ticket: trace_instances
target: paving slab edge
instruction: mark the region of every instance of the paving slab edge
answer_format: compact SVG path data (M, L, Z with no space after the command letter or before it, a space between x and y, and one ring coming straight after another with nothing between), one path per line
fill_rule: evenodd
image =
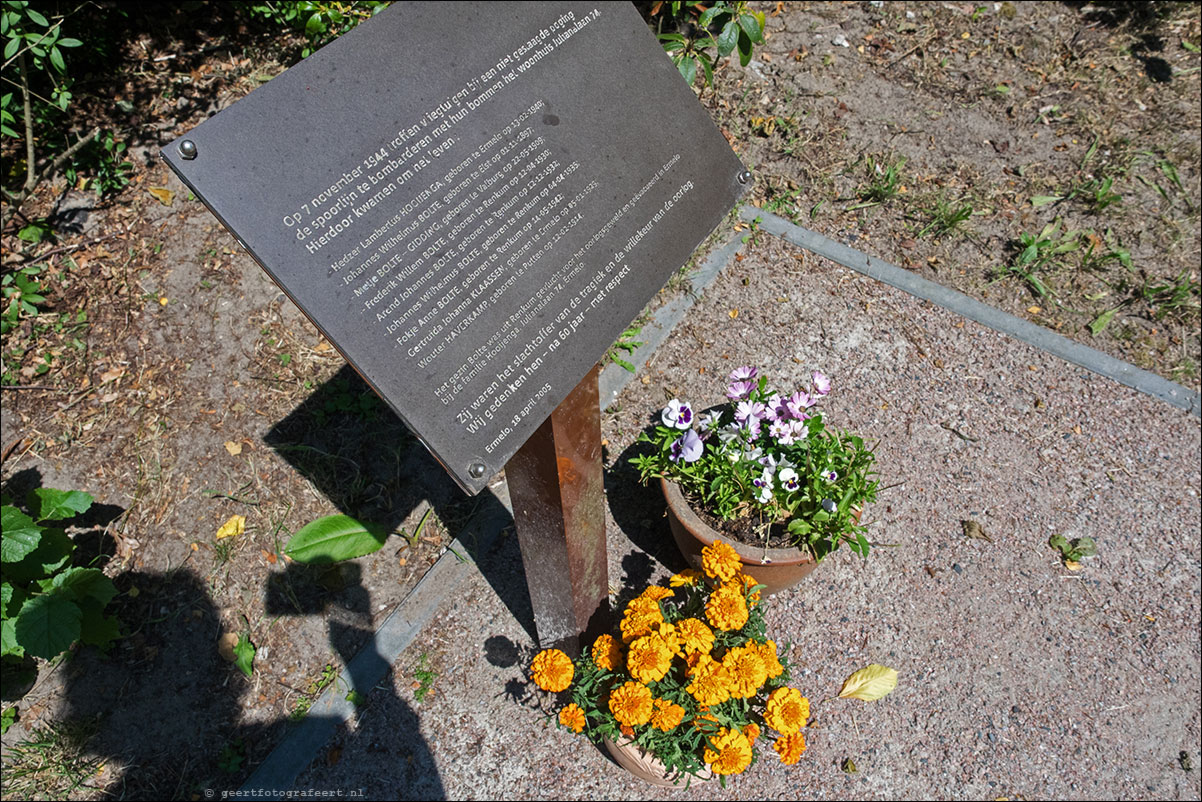
M355 707L340 690L351 686L363 693L376 685L408 645L414 641L442 603L475 568L463 543L470 539L485 549L512 520L512 508L504 482L490 488L498 504L489 504L475 516L408 595L387 618L370 641L314 703L307 717L281 741L230 799L263 799L264 789L289 789L329 740L336 728L354 715ZM742 205L739 218L807 250L1011 336L1117 382L1170 403L1199 417L1202 413L1199 393L975 300L970 297L806 229L752 205ZM743 234L736 234L712 252L690 278L693 289L660 307L641 331L642 344L631 353L628 362L640 369L726 264L730 263L744 244ZM604 368L599 379L599 396L602 409L611 404L636 374L614 363Z
M1172 404L1202 418L1202 398L1197 392L1097 350L1071 340L1046 328L1002 311L887 262L830 239L757 207L746 205L740 209L741 220L759 225L761 229L844 266L1013 337L1109 379Z

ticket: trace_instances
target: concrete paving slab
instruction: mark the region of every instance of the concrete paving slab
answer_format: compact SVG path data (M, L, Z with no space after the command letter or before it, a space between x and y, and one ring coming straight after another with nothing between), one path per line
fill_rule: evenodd
M515 537L502 537L453 589L421 632L291 788L401 799L890 798L1199 798L1202 592L1201 430L1194 415L765 234L741 261L731 262L602 418L608 464L610 582L616 590L681 568L655 491L640 487L625 464L638 433L670 396L703 406L720 401L725 373L741 364L758 364L781 389L801 384L818 368L835 382L824 417L878 440L878 466L887 489L865 517L879 546L867 562L838 552L800 587L768 603L770 633L791 646L796 685L816 703L807 753L796 767L779 766L771 752L729 786L663 792L636 781L585 740L557 729L525 681L525 667L537 647ZM875 661L899 670L899 689L880 702L827 701L851 672ZM1080 573L1067 572L1046 540L1053 533L1096 538L1099 553ZM960 521L980 521L993 541L965 539ZM420 702L422 670L438 673ZM839 768L848 757L858 766L851 775Z

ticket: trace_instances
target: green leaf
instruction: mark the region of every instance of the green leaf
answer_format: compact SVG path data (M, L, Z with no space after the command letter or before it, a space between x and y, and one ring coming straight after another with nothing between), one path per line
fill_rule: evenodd
M15 632L15 624L16 620L15 617L10 619L6 619L0 622L0 655L6 656L11 655L19 658L24 656L24 650L20 645L17 640Z
M80 491L66 491L47 488L37 488L27 498L27 503L39 521L56 520L64 520L87 511L91 506L94 500L91 495Z
M5 60L12 58L16 53L20 46L21 42L20 38L10 38L6 44L3 52L3 56Z
M52 575L68 561L74 549L74 544L61 529L52 528L43 530L41 539L35 550L16 563L5 563L4 568L5 578L12 582L28 582Z
M317 11L312 14L306 23L305 30L306 37L314 38L325 32L326 28L326 24L320 11Z
M72 645L80 636L82 613L79 607L72 601L56 594L45 594L30 598L23 606L15 622L15 633L18 642L28 654L49 660L55 658Z
M296 533L289 541L284 550L284 554L295 561L307 564L325 564L350 559L372 553L381 548L389 533L384 527L359 521L346 515L331 515L311 522Z
M1072 540L1073 552L1082 557L1094 556L1096 553L1096 543L1091 537L1083 537Z
M49 27L49 22L43 15L32 8L26 6L24 10L27 16L36 23L44 27Z
M64 47L68 48L81 46L82 44L81 40L68 37L65 37L58 40L57 43L60 47Z
M58 591L78 601L87 598L95 599L103 607L116 595L117 591L111 580L99 569L89 568L72 568L53 577L50 589L52 593Z
M1031 205L1036 208L1063 200L1063 196L1037 195L1030 198Z
M752 56L753 46L752 42L745 32L740 29L737 47L740 55L740 65L746 67L749 63Z
M1105 311L1094 319L1088 326L1091 334L1095 336L1101 333L1114 317L1118 310L1116 308Z
M116 616L104 616L104 605L93 598L87 598L79 603L82 610L81 631L80 639L82 643L102 648L106 647L121 636L120 624Z
M739 28L735 21L731 20L724 26L716 40L717 46L717 50L719 57L726 57L733 51L738 42Z
M17 709L15 704L4 709L0 716L0 734L6 733L16 719Z
M751 14L740 14L738 20L739 26L746 34L750 41L758 44L763 42L762 33L762 23Z
M248 678L252 677L253 671L253 663L256 652L256 648L251 642L247 633L241 633L237 644L234 648L235 664L244 674Z
M0 512L0 528L4 534L0 541L0 560L6 563L17 563L30 554L38 547L44 530L30 518L13 506L5 505Z
M1050 536L1048 542L1049 546L1057 549L1063 553L1067 553L1070 548L1068 542L1062 534L1055 534Z
M56 45L49 50L49 57L52 65L61 73L66 74L66 66L61 54Z
M697 65L695 60L689 56L681 60L678 66L680 73L691 87L696 77Z

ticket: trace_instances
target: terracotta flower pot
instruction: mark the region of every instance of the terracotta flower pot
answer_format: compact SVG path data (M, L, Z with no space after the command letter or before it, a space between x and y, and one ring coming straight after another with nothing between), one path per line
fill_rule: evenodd
M667 767L653 755L645 751L631 740L624 738L617 742L603 737L604 745L616 762L636 777L656 786L668 788L683 788L691 784L708 782L714 778L708 767L696 776L679 771L669 771Z
M666 501L671 531L680 551L691 566L698 569L702 567L702 550L718 539L734 548L744 565L744 572L758 583L766 586L764 593L772 594L796 585L813 571L817 564L809 553L795 548L777 549L750 546L732 540L719 534L700 519L688 504L676 483L661 478L661 484Z

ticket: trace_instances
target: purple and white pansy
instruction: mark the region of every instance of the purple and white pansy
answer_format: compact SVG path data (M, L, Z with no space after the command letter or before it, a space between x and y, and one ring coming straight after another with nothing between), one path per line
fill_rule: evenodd
M690 429L670 445L669 459L674 462L684 461L691 464L701 458L703 451L703 442L694 430Z
M665 426L683 430L691 428L694 418L693 412L690 405L677 399L672 399L661 413L661 419Z

